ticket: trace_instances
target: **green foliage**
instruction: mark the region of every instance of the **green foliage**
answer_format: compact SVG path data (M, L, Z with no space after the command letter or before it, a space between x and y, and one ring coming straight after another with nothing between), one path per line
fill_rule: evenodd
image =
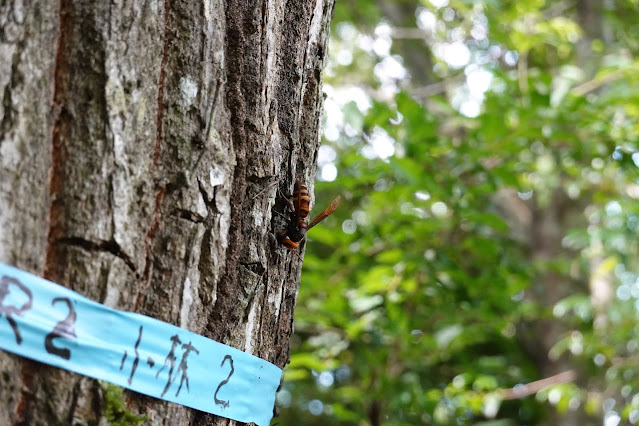
M417 34L392 24L400 21L378 2L355 0L337 3L326 79L330 102L341 107L341 115L327 114L327 129L338 129L325 144L336 152L337 180L317 183L314 198L320 207L339 193L344 197L341 208L309 233L296 317L293 355L278 399L283 407L279 424L462 424L504 425L543 424L556 416L578 415L584 424L599 423L604 416L618 415L624 423L639 421L638 338L639 280L638 276L639 186L639 34L636 30L636 3L619 0L594 13L604 32L582 25L576 4L556 1L450 1L436 9L430 1L398 1L417 31L415 16L433 20L432 28L422 25L424 43L415 54L428 57L433 69L410 69L417 61L396 45L401 34ZM542 379L567 367L580 372L577 382L555 384L523 399L501 400L502 391ZM464 101L472 100L469 76L478 71L490 74L490 86L480 94L480 111L464 110ZM444 45L460 42L469 50L469 63L461 67L441 53ZM379 71L391 57L407 68L407 76L390 81ZM611 296L601 304L592 290L603 281ZM392 40L390 51L365 46ZM426 79L433 83L427 90L414 85Z
M104 393L104 416L110 426L140 426L150 419L146 416L139 416L129 411L124 404L123 391L122 387L105 382L99 382Z

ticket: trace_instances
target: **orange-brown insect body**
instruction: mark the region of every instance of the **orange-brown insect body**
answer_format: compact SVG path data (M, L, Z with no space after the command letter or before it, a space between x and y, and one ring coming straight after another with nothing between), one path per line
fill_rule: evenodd
M308 215L310 211L310 197L309 192L307 186L301 183L298 179L295 184L295 188L293 196L294 204L297 216L298 216L299 220L305 219Z
M299 247L299 242L295 242L286 236L286 230L279 232L278 235L278 241L297 256L301 260L302 260L301 256L294 250Z
M310 210L310 195L306 186L297 180L295 184L292 204L289 199L286 199L292 214L287 229L278 233L278 241L291 251L301 258L295 249L299 247L299 244L306 235L307 231L319 223L335 211L341 202L341 196L337 197L318 215L312 220L310 224L306 224L306 218L309 214Z

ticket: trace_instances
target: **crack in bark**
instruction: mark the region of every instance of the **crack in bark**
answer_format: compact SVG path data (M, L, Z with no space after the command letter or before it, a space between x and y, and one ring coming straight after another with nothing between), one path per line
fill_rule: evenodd
M263 307L260 311L260 316L258 321L260 329L260 339L258 347L257 355L262 358L272 363L274 362L275 358L273 348L265 347L264 337L263 330L270 330L270 328L265 327L265 323L268 319L265 313L265 307L267 307L269 289L268 286L268 278L264 279L264 277L268 277L268 272L269 270L267 266L262 277L262 278L265 289L262 293L261 302L261 306ZM269 356L264 354L271 354Z
M248 270L257 275L262 276L266 270L265 266L260 262L252 262L246 263L244 262L240 262L240 265L244 267Z
M137 269L130 256L126 254L115 240L94 242L80 237L64 237L57 240L56 243L83 248L88 251L101 251L108 252L123 260L128 267L135 273Z
M54 254L54 242L62 234L62 230L56 222L61 210L60 202L56 196L62 189L64 178L64 149L60 135L63 123L62 116L64 112L61 109L54 122L52 130L52 145L51 156L52 156L49 188L50 198L48 238L45 259L43 277L50 277L55 263ZM68 73L68 62L66 49L72 29L70 16L71 0L60 0L59 18L60 26L54 68L54 79L53 104L62 107L66 91L65 77Z
M231 116L231 124L232 128L231 137L236 156L236 162L232 178L230 203L232 220L229 229L228 243L225 267L218 284L218 296L216 304L220 308L211 312L207 326L207 331L212 338L223 343L229 340L226 335L232 331L218 326L232 320L232 316L237 315L234 311L235 305L230 301L234 296L238 273L238 265L245 238L242 232L242 210L244 202L246 187L245 175L246 165L246 131L244 127L246 120L246 100L243 91L242 78L244 74L245 48L246 40L242 24L246 18L242 13L246 7L236 0L227 1L225 18L227 26L225 48L228 68L227 73L226 100Z
M299 89L298 110L297 115L298 123L302 122L301 121L302 113L304 106L303 100L305 96L305 85L306 79L307 61L309 50L310 50L309 45L312 35L309 30L307 33L307 38L304 44L304 55L302 60L301 67ZM311 26L314 16L315 9L314 6L311 10L310 17L307 28L311 28ZM303 148L306 145L300 142L300 144ZM321 1L323 0L316 0Z
M23 360L23 364L20 373L20 381L23 385L20 390L18 402L16 403L15 420L12 426L19 426L29 424L32 420L32 413L29 412L28 408L31 402L35 400L35 393L30 389L33 383L39 366L35 361L29 360Z
M247 182L253 183L262 186L269 184L269 185L273 185L276 183L278 183L276 175L268 175L264 176L252 175L248 175L246 178ZM273 181L275 178L275 182ZM268 189L268 186L267 188L264 189Z
M198 188L206 206L210 213L216 215L220 213L215 202L216 195L217 191L217 186L214 187L213 190L212 198L209 199L209 195L204 186L199 178L197 178Z
M264 46L267 41L268 31L266 30L268 27L268 19L267 15L268 9L268 0L263 0L261 6L261 18L260 23L261 25L260 30L261 38L259 44L259 75L266 76L265 65L268 61L268 50L265 54ZM264 99L267 100L268 98L268 83L264 85L265 92L264 95Z
M2 101L4 108L4 114L0 123L0 148L5 140L6 129L10 128L11 121L12 117L11 85L9 82L5 87L4 93Z
M217 78L213 96L210 102L208 110L204 132L204 141L205 145L208 145L211 134L211 129L213 129L213 124L215 119L215 115L217 107L217 103L219 98L220 87L222 86L223 81L221 78Z
M6 131L10 128L13 120L13 113L15 110L12 99L12 89L18 85L18 77L20 74L18 68L20 54L23 48L23 42L19 42L12 58L11 75L5 88L2 101L4 108L2 120L0 123L0 148L4 140Z
M166 191L166 187L161 187L159 191L156 192L153 222L151 226L148 230L145 236L145 265L142 277L142 285L134 306L135 306L134 311L138 310L149 284L152 264L151 257L151 242L153 235L159 226L160 224L160 213L162 201Z
M71 393L71 399L68 420L69 424L73 424L73 420L75 416L75 413L78 408L79 397L81 393L81 386L82 380L78 380L74 385Z
M170 2L165 0L164 7L164 29L163 52L162 59L160 65L160 72L158 84L157 109L156 118L156 138L151 166L152 170L156 169L159 158L160 150L163 134L163 125L164 109L163 104L166 73L166 65L168 58L169 46ZM160 221L161 206L166 190L166 186L156 184L155 204L154 209L152 223L145 236L145 265L142 277L143 287L139 293L134 306L136 311L138 310L150 281L152 258L151 249L153 233L159 227Z
M206 218L197 213L191 211L187 209L177 208L173 211L172 216L174 216L186 220L193 223L200 224L204 222Z
M72 23L70 15L72 6L70 0L60 0L58 13L59 23L59 31L54 62L54 66L52 110L57 112L52 128L51 146L51 166L49 180L49 194L50 200L48 216L48 231L44 263L43 277L51 279L54 267L58 264L55 247L55 241L63 232L62 227L57 223L62 208L61 203L57 196L63 188L65 155L64 148L60 135L64 121L61 116L65 113L62 108L67 89L65 78L68 74L69 65L66 50L72 30ZM33 412L30 408L37 400L31 391L37 372L41 369L40 364L27 360L23 360L20 376L23 385L16 404L14 426L32 423Z
M163 134L163 121L164 110L163 106L164 88L166 73L166 63L168 58L169 44L169 22L170 13L169 6L170 2L166 1L164 4L164 29L163 54L160 66L160 73L158 85L156 127L157 133L153 156L153 161L152 165L156 167L159 156L160 146Z

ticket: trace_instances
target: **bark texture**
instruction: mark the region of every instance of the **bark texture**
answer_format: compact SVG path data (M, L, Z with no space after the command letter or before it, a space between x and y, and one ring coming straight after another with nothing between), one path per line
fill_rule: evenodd
M147 0L110 2L13 0L0 5L0 260L68 287L92 299L118 309L138 312L179 326L240 349L284 367L289 359L289 342L301 269L300 261L276 242L274 234L285 227L287 208L277 189L290 194L297 177L312 186L316 163L322 97L321 78L333 0L268 0L260 2L206 0L199 2ZM105 423L103 391L96 381L0 351L0 425L79 425ZM229 424L227 420L133 393L125 393L127 406L132 412L147 415L152 425L196 424L201 425Z

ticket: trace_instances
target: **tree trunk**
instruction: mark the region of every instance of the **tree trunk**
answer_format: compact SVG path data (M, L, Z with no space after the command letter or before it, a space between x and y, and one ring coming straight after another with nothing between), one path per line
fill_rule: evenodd
M276 242L274 234L286 225L287 207L277 188L290 195L295 178L303 180L312 188L319 141L321 78L333 0L165 2L10 1L0 4L0 253L0 261L44 277L111 307L137 312L168 322L260 357L282 368L287 363L302 262ZM0 351L0 424L29 425L82 425L104 421L104 393L97 381ZM148 416L148 424L227 424L227 420L131 392L124 393L127 409Z

